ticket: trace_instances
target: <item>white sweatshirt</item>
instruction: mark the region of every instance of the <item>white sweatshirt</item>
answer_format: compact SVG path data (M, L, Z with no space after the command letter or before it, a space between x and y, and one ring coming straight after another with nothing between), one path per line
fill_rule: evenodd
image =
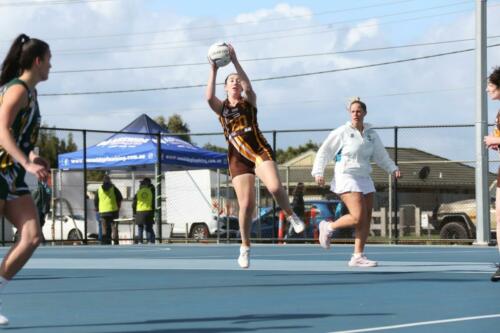
M318 176L323 176L326 165L340 152L340 161L337 155L335 166L335 177L339 177L343 174L348 174L356 176L369 177L372 170L370 164L371 160L387 172L391 174L399 168L394 163L390 158L377 133L372 129L370 124L364 122L364 131L362 133L352 126L350 121L345 124L332 131L317 152L311 174L313 177Z

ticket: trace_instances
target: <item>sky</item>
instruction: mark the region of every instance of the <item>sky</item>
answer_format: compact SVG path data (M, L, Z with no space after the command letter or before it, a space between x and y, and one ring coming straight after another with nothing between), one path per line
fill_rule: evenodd
M0 0L0 54L5 55L12 40L20 33L45 40L51 45L53 65L49 80L38 85L39 99L44 124L55 127L106 130L120 130L143 112L152 117L180 114L193 133L210 133L222 131L217 119L204 100L204 86L208 79L207 49L215 41L225 41L233 45L258 97L259 126L262 130L333 129L349 120L345 106L351 96L360 96L368 105L367 121L376 126L396 126L454 124L475 124L475 64L474 51L379 66L370 65L467 49L475 46L472 40L475 35L475 0L438 0L274 1L255 0L251 1L85 0ZM424 134L414 129L402 141L405 145L418 147L452 158L470 158L456 153L455 146L473 140L473 130L448 140L439 140L445 133ZM489 0L487 14L489 44L500 44L500 1ZM303 143L310 139L319 143L328 133L309 133L281 134L278 145L284 147ZM488 48L488 73L494 65L500 65L500 47ZM196 143L210 142L223 146L222 135L196 137ZM218 83L234 70L231 64L219 70ZM489 101L488 119L492 122L499 105ZM74 95L83 92L108 92L117 90L130 92ZM387 145L392 145L389 131L381 136ZM217 86L217 96L224 98L223 86ZM295 78L269 79L293 74L300 74ZM408 44L439 43L430 45L408 46ZM162 88L139 92L133 90ZM301 76L318 72L326 73Z

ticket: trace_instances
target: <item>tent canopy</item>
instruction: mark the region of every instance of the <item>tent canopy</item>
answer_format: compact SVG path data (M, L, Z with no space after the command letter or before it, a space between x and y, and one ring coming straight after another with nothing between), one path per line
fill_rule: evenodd
M201 168L222 169L227 168L227 160L225 154L210 151L193 145L175 136L169 136L167 131L148 116L144 114L137 118L118 133L95 145L87 148L86 153L87 169L130 169L134 170L151 169L158 161L158 155L157 134L161 133L161 162L162 170L194 169ZM83 150L62 154L58 156L59 169L66 170L83 170ZM131 134L133 133L145 133L143 134Z

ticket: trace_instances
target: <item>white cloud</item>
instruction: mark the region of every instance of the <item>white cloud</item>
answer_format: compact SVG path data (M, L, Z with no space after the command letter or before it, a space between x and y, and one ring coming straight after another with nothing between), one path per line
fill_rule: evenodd
M216 39L227 39L233 43L241 60L268 57L327 52L358 48L401 44L393 32L410 26L382 25L376 20L368 20L355 24L348 30L294 30L288 33L261 33L272 30L282 30L320 24L309 7L283 4L238 15L230 22L211 18L179 16L165 10L143 7L141 1L111 2L106 6L96 5L53 6L48 10L29 8L0 13L0 28L4 39L12 39L20 32L47 39L53 50L54 70L162 65L205 62L207 48ZM282 80L273 80L253 83L258 96L260 125L262 129L333 128L347 121L345 104L348 97L358 95L367 101L369 109L368 121L380 126L423 124L474 123L474 91L464 90L419 95L381 96L401 92L457 88L474 85L474 65L472 53L457 55L385 66ZM175 112L180 114L194 132L220 131L219 123L204 101L204 87L139 93L40 98L41 109L47 124L63 127L118 130L142 113L167 117ZM64 74L52 74L49 81L39 84L39 93L128 89L205 84L209 70L207 65L136 70ZM469 47L470 43L450 45L343 54L247 62L241 62L251 79L352 67ZM413 42L447 40L474 36L473 14L456 17L438 25L422 26L419 38ZM165 43L153 47L165 49L153 51L144 46L141 51L104 53L100 49L124 45L152 44ZM492 19L497 10L490 13L489 30L495 35L500 30L500 22ZM64 54L58 50L94 49L94 53ZM114 37L81 39L77 36L124 33ZM220 70L219 81L235 69L230 65ZM498 61L500 48L489 50L489 58ZM301 135L289 136L288 144L296 144L293 138L307 139ZM219 85L216 92L223 99L223 90ZM294 20L265 20L288 17ZM311 137L322 139L326 132ZM5 51L9 43L2 43L0 47ZM71 37L62 41L51 37ZM277 35L289 38L271 39ZM228 23L242 23L235 25L222 25ZM222 140L220 136L212 140Z
M273 9L262 9L249 13L240 14L235 18L235 22L240 23L258 23L263 20L271 18L294 18L307 20L312 16L312 12L308 7L292 6L286 3L277 4Z
M355 26L348 31L345 43L345 49L349 49L356 44L363 38L371 38L376 36L379 31L378 23L378 19L371 19L360 23Z

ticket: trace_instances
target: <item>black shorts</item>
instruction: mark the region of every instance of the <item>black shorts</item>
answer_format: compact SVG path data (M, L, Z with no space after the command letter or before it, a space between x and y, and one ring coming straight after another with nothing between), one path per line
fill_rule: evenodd
M31 193L25 181L26 170L17 164L15 164L6 168L0 169L0 200L8 201L16 199L23 195L29 194Z

